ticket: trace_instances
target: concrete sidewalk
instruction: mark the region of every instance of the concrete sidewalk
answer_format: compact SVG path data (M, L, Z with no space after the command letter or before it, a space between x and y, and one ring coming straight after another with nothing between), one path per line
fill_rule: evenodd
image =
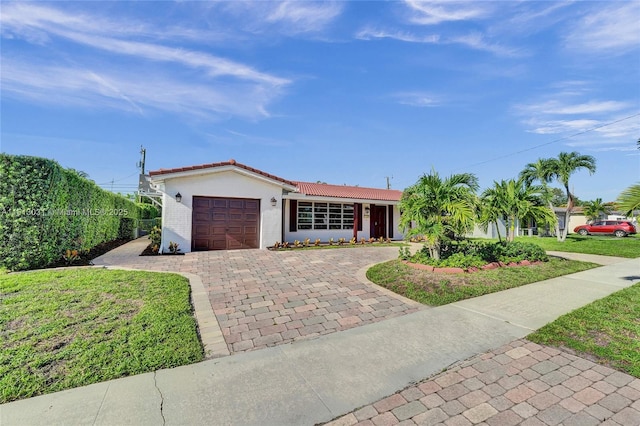
M461 361L521 338L560 315L640 281L640 260L633 259L590 270L407 315L318 338L207 361L200 363L106 382L11 403L0 406L0 425L71 424L179 424L310 425L328 421L393 394L409 385L423 380Z

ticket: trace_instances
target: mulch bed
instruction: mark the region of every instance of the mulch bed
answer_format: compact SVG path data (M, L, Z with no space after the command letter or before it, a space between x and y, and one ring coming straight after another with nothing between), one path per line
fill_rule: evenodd
M80 259L74 261L70 264L62 258L48 267L84 266L92 265L92 260L114 249L131 241L131 239L116 239L114 240L102 243L92 248L87 252L79 253Z

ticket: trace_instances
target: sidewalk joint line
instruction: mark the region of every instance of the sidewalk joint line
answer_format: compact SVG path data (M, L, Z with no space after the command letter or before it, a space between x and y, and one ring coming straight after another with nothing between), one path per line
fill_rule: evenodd
M510 321L478 311L452 303L452 304L449 305L451 306L474 313L493 319L513 325L517 327L532 331L534 331L537 329L532 328L519 324Z
M92 424L95 425L97 421L97 419L102 408L108 392L110 388L110 384L108 384L106 389L105 390L104 394L95 416Z

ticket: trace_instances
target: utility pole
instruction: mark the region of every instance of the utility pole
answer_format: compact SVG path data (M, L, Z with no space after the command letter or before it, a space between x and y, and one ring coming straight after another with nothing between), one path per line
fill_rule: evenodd
M393 176L389 177L388 175L386 178L386 187L387 189L391 189L390 179L393 179Z
M145 166L146 154L146 150L141 144L140 152L141 156L141 160L137 165L141 170L141 174L144 175L145 173Z

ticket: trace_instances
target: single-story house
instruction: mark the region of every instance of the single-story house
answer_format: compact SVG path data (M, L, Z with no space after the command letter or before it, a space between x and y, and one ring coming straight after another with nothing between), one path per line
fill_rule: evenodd
M377 238L402 239L403 235L398 229L400 215L398 204L403 191L331 184L290 181L240 163L231 161L149 171L150 186L162 194L162 235L161 252L167 252L170 242L178 243L181 252L272 247L277 242L288 242L320 239L323 243L330 239Z

